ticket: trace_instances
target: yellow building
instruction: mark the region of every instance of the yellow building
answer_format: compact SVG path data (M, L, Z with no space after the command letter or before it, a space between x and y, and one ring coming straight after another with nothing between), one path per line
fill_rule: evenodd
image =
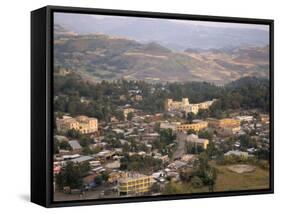
M120 95L119 98L119 100L126 101L127 99L125 95Z
M204 121L199 121L189 124L181 124L177 126L177 130L178 132L182 132L190 130L199 131L208 127L208 122Z
M142 95L136 95L132 97L131 100L134 101L142 101L143 99Z
M135 109L133 108L125 108L124 107L123 112L125 119L127 119L128 114L131 113L135 112Z
M240 120L236 119L228 118L221 119L217 119L209 118L208 121L209 126L215 128L225 128L236 127L240 127Z
M207 149L208 143L209 145L209 140L207 139L200 138L196 137L196 138L188 136L186 139L187 144L188 143L193 143L197 145L195 146L201 146L205 149Z
M198 113L200 108L199 105L200 104L193 104L189 105L186 109L186 112L189 113L189 112L192 113L197 114Z
M118 180L118 186L119 194L122 195L140 195L144 193L149 191L153 183L155 182L152 176L148 176L140 174L127 174L126 176Z
M57 73L62 76L65 76L71 73L69 69L63 68L59 68L56 73Z
M225 136L232 135L238 133L241 129L241 127L239 126L234 126L232 127L228 127L222 128L218 130L218 133Z
M61 119L57 118L56 123L58 132L59 131L66 131L72 129L79 131L84 134L97 132L98 130L98 121L96 118L92 118L85 116L79 116L75 118L73 118L69 116L65 116Z
M265 114L260 114L260 119L261 123L266 124L268 124L270 120L270 119L269 115Z
M240 120L238 119L227 118L221 119L215 119L211 118L209 119L208 120L209 126L216 129L218 133L218 134L227 136L228 135L232 135L238 133L241 129L240 124Z

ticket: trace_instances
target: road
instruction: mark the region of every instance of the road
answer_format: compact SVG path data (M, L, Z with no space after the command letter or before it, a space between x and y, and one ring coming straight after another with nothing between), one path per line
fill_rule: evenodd
M177 147L173 155L173 159L177 159L184 155L186 152L186 145L184 141L184 140L181 139L181 135L179 135L177 139Z
M103 195L102 193L113 188L113 186L108 187L102 186L98 187L97 187L93 190L83 192L85 193L83 194L68 194L61 192L55 192L54 195L54 201L60 201L79 200L94 199L109 198L113 198L118 197L118 192L116 192L110 191L110 194Z

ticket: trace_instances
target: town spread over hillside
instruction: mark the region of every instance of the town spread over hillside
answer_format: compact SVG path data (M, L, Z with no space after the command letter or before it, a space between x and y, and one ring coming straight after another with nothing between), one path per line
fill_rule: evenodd
M202 193L262 189L269 188L270 149L269 76L268 45L238 47L230 49L174 51L156 43L142 43L124 37L101 34L80 34L55 24L54 57L55 64L54 75L54 121L53 170L54 176L53 185L55 201L81 200L126 197Z

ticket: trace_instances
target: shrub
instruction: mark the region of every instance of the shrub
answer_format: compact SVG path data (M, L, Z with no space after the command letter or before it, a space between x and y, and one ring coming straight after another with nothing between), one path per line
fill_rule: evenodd
M198 176L193 176L195 177L192 177L191 181L191 185L195 188L199 188L203 186L203 182L202 181Z

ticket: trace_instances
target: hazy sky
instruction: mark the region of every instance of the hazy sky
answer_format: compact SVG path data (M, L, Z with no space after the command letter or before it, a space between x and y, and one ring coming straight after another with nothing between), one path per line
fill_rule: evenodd
M260 30L269 31L269 25L246 24L236 23L219 22L205 21L192 21L186 20L166 19L153 18L133 17L112 16L104 15L80 14L70 13L55 13L54 17L56 22L56 15L60 14L59 15L61 19L64 15L66 19L83 16L84 18L88 17L90 20L91 18L98 19L105 19L118 18L121 22L122 18L124 21L135 20L137 19L138 21L142 20L147 21L152 20L150 21L165 20L171 22L190 25L190 24L200 26L218 27L227 28L238 28L255 29Z
M203 49L211 49L230 48L250 46L264 46L269 44L269 25L246 24L221 22L183 20L175 19L151 18L137 17L113 16L67 13L56 13L54 18L55 24L60 24L68 30L80 34L99 33L103 33L108 35L124 37L135 40L139 42L156 42L172 50L177 50L182 51L188 48Z
M178 22L184 24L184 23L189 24L197 25L202 26L219 27L226 28L238 28L255 29L269 31L269 25L265 25L247 24L233 23L215 22L197 21L179 20L169 20L172 22Z

